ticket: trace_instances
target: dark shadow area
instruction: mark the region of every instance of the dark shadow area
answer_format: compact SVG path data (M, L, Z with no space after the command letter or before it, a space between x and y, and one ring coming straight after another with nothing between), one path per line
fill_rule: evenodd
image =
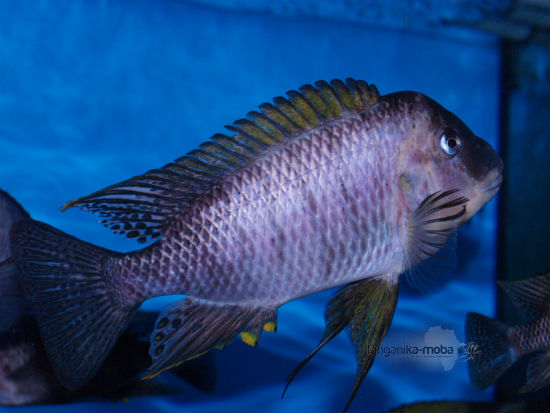
M550 267L550 131L549 127L550 99L550 43L549 26L542 29L546 36L536 36L522 43L507 41L502 41L501 149L505 165L505 174L499 212L499 243L498 278L507 281L521 279L549 271ZM524 400L543 396L549 399L548 387L534 394L519 394L518 390L525 382L525 367L528 360L522 359L496 383L496 401ZM504 291L498 289L498 318L510 326L526 322Z

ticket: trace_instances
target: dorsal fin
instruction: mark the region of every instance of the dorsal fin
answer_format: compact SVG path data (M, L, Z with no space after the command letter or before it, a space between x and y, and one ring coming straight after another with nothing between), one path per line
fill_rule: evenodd
M379 94L375 86L349 78L344 82L335 79L329 83L322 81L303 86L297 91L287 92L288 98L276 97L273 104L267 103L260 105L261 112L254 111L226 128L235 133L230 136L218 134L195 150L167 165L108 187L92 194L72 201L63 206L63 210L75 206L99 215L102 223L113 231L144 242L160 237L168 227L173 216L187 208L202 194L222 179L241 168L274 145L278 145L296 137L299 133L309 130L341 117L346 113L358 113L378 101Z
M521 310L523 314L531 319L537 319L550 312L550 273L545 273L524 279L512 281L498 281L499 286L508 294L517 308Z

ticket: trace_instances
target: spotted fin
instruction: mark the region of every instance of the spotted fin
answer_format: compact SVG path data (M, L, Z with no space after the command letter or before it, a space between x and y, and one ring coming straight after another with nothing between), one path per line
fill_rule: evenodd
M440 286L456 273L457 262L456 249L456 238L457 222L466 212L466 205L468 199L458 194L459 190L451 190L437 192L430 195L422 202L414 212L410 221L406 254L405 258L406 278L407 286L411 286L418 291L424 292L433 290Z
M546 352L535 355L531 358L527 367L527 383L520 389L520 393L534 392L550 384L550 351L546 351Z
M151 378L163 371L174 367L185 361L199 356L214 348L222 349L232 341L240 333L247 344L256 345L266 323L276 323L276 310L272 309L220 304L191 297L186 298L158 316L151 338L150 355L153 362L147 373L146 378Z
M327 343L342 331L345 327L349 326L352 340L356 351L357 367L357 374L353 389L344 409L346 412L351 404L362 382L373 364L376 353L371 350L377 348L386 334L391 324L397 301L399 290L399 281L398 274L388 274L383 277L371 278L349 284L339 290L327 305L325 313L326 326L324 335L319 344L298 366L288 377L283 396L291 382L310 359Z
M510 297L515 305L528 317L532 319L537 319L550 312L550 273L540 275L531 277L523 280L511 281L499 281L498 284Z
M165 166L108 187L92 194L72 201L63 206L62 210L75 206L97 214L103 224L116 233L135 238L140 242L148 242L162 235L175 215L186 209L196 198L228 176L274 146L293 139L298 134L339 118L348 113L357 113L378 101L379 94L375 86L349 78L344 82L335 79L329 83L322 81L303 86L297 91L288 91L287 98L276 97L273 104L267 103L260 105L260 112L252 111L246 117L227 127L233 134L229 136L218 134L195 150Z

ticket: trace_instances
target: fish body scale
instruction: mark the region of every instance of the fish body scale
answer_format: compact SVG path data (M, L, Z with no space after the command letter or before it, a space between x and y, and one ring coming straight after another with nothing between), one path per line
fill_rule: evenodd
M397 157L394 137L388 135L385 122L379 128L369 128L360 116L350 116L309 132L266 154L210 190L185 214L173 224L164 238L139 254L131 254L120 261L123 281L129 294L144 299L155 295L182 293L215 301L260 303L264 305L278 305L295 298L337 285L387 272L402 263L403 257L398 228L404 224L398 221L397 189L389 183L398 182L392 166Z
M513 349L518 356L537 351L544 351L550 347L550 315L545 315L538 319L528 324L511 327L508 334L509 334Z

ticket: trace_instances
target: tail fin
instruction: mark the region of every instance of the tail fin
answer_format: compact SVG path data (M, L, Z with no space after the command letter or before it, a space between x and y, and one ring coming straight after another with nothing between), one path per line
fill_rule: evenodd
M507 326L498 321L477 313L467 313L465 328L467 343L476 343L478 352L473 357L468 360L468 367L470 379L473 385L480 390L487 388L493 384L516 360L515 356L507 338Z
M15 224L12 230L12 246L17 262L21 283L34 310L49 359L60 382L69 389L76 389L93 377L119 337L130 321L137 306L124 304L120 297L114 295L115 290L107 266L109 257L117 256L117 253L89 244L66 234L46 224L31 220L25 220Z
M12 258L12 251L10 237L10 232L13 224L22 220L28 219L29 215L18 202L14 200L7 192L0 190L0 315L0 331L4 331L13 326L28 309L25 302L23 290L20 286L15 265Z

